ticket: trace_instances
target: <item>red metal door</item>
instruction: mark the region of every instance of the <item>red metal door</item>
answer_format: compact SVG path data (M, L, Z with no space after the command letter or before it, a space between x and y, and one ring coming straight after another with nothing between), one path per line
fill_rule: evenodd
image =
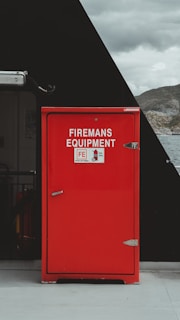
M136 195L135 177L137 165L136 158L136 148L133 149L129 143L136 141L135 117L133 113L118 113L114 114L96 113L82 113L78 114L60 113L50 113L47 117L47 206L47 273L70 274L133 274L135 267L135 247L130 245L127 241L137 238L135 225Z

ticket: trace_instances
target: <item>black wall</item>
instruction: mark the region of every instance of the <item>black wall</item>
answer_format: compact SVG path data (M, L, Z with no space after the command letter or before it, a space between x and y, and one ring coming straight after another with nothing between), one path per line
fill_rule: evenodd
M138 105L121 74L112 60L108 52L78 0L63 0L48 2L43 1L29 2L24 1L0 4L0 37L1 41L0 60L0 70L26 70L40 85L45 87L49 84L56 85L56 92L51 95L40 94L29 80L24 90L35 91L39 105L66 106L134 106ZM180 189L180 178L173 165L167 163L168 157L142 112L141 115L141 222L141 260L162 261L180 261L179 221L180 207L179 195Z

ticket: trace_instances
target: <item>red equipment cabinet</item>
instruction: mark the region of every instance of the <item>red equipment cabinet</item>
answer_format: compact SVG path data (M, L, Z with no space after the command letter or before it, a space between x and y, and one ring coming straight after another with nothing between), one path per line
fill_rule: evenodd
M121 280L125 283L139 283L139 182L140 140L140 111L138 107L131 108L113 107L42 107L42 282L56 282L60 280L76 280L80 279L89 280Z

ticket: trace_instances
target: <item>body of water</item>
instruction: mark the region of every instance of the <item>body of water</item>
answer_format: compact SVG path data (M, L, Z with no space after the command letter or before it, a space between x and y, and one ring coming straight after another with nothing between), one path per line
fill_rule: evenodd
M157 135L157 136L166 152L179 173L180 175L180 135Z

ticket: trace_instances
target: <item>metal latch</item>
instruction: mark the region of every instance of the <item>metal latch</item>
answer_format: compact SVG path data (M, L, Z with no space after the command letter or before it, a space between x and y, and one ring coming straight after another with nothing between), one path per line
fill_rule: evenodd
M134 247L137 246L138 246L138 239L130 239L125 241L124 240L123 244Z
M58 190L60 191L55 191L51 193L51 196L54 196L52 197L57 196L63 194L63 190Z
M139 144L137 143L139 142L130 142L128 143L127 143L123 145L125 148L134 149L138 149Z

